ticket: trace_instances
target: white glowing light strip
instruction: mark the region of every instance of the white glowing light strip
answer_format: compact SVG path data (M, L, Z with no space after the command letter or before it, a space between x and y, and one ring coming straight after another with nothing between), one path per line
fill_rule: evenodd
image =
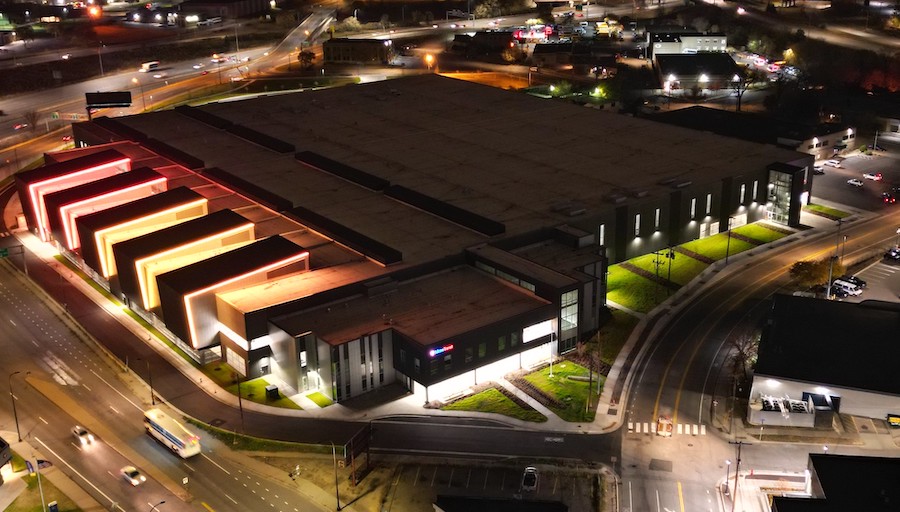
M216 233L207 237L195 240L189 243L180 245L152 255L134 261L135 272L138 279L140 293L144 307L148 308L149 301L147 285L142 268L146 262L153 260L162 258L184 250L204 244L208 242L234 235L246 231L252 238L253 223L248 223L223 232Z
M49 231L49 227L47 223L44 199L45 194L57 191L57 188L50 191L40 191L39 189L47 185L60 182L86 174L110 168L122 164L130 164L131 159L126 157L122 159L63 175L30 184L28 187L31 200L32 210L40 228L44 231Z
M98 253L106 253L107 251L103 242L103 238L111 231L123 229L138 223L148 222L155 218L187 210L196 206L206 206L208 201L205 197L198 200L183 204L142 217L139 217L126 222L110 226L101 230L98 230L94 235ZM101 273L108 279L110 275L110 270L105 258L101 255L100 259L101 269Z
M227 338L246 351L249 352L250 348L250 344L248 341L224 324L220 322L218 322L220 333L221 331Z
M197 348L197 337L191 304L191 300L195 297L217 288L225 286L256 274L268 272L273 269L289 265L308 257L309 251L303 251L303 252L276 262L266 266L231 278L214 284L207 287L190 293L184 296L185 313L188 324L189 333L191 344L195 348Z
M152 187L166 182L168 180L164 177L160 177L152 180L140 183L79 201L67 204L60 208L60 215L64 229L66 246L72 251L80 246L80 241L75 224L75 220L80 214L70 214L69 212L76 207L99 201L121 194L126 194L143 188Z
M552 322L548 320L543 322L526 327L523 330L523 343L527 343L536 339L553 334Z

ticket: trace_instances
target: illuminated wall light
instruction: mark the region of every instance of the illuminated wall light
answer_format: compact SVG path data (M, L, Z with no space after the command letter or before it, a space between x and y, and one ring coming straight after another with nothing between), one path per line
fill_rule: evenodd
M219 239L225 238L243 232L247 232L252 237L254 224L250 222L223 232L216 233L206 237L173 247L161 252L139 259L134 262L135 272L138 278L138 282L143 306L145 310L150 310L149 293L148 285L142 268L151 261L161 259L172 255L178 252Z
M47 185L58 184L88 174L108 169L122 165L126 165L126 171L130 170L131 158L125 157L125 158L103 164L60 176L37 182L28 185L29 195L31 199L32 212L38 224L42 241L48 241L44 235L49 231L47 219L46 207L44 201L44 195L69 187L64 187L52 188L48 190L43 190Z
M765 380L766 384L769 388L776 388L780 386L780 382L774 379L767 379L766 382Z
M224 335L230 340L244 350L248 352L250 351L250 343L246 339L241 336L224 324L218 321L218 327L220 332Z
M64 230L66 246L72 251L80 247L80 240L76 229L75 220L82 214L78 212L71 212L74 208L103 200L118 195L122 195L145 188L150 188L167 182L167 178L160 177L155 179L113 191L90 198L68 204L60 208L59 212L61 217Z
M280 267L286 266L302 260L309 256L308 250L303 252L276 262L266 266L231 278L190 293L184 296L183 300L185 308L185 313L188 325L191 346L197 349L197 335L191 303L193 298L208 292L214 289L219 288L257 274L261 273L265 273Z
M188 210L195 207L202 206L206 206L208 201L205 197L197 200L164 210L155 213L144 217L140 217L129 221L107 227L94 233L97 250L100 255L101 273L106 278L110 278L110 268L105 255L111 253L103 242L106 236L115 231L126 229L139 223L143 223L148 222L155 218L164 216Z

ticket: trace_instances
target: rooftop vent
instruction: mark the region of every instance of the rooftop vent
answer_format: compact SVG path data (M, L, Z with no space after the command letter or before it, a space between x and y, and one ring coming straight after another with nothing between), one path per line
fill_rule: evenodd
M689 186L693 184L691 180L684 180L686 181L681 181L674 184L673 187L676 188L684 188Z

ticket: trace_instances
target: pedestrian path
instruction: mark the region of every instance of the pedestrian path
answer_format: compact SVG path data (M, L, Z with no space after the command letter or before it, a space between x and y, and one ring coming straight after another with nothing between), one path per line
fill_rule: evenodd
M690 424L678 423L673 426L671 435L680 435L703 436L707 435L707 429L705 424ZM631 422L627 422L628 434L641 434L645 435L657 433L658 424L655 422Z

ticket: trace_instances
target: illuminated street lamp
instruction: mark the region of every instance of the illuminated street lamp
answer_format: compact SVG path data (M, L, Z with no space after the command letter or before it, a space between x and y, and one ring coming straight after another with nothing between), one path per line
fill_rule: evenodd
M430 54L426 54L424 58L426 66L430 70L434 64L435 58L432 54L428 53Z
M146 101L142 83L139 79L135 77L136 78L132 78L132 83L137 84L139 85L141 93L141 97L143 106L143 110L146 111L147 109Z
M22 441L17 414L16 403L16 399L13 392L12 385L12 377L16 375L22 373L19 371L15 371L10 373L8 378L9 388L9 392L13 410L18 442ZM29 375L31 371L27 371L25 375Z
M726 472L725 487L724 492L726 495L729 494L729 486L728 482L730 475L730 470L731 460L727 460L725 461L726 465Z

